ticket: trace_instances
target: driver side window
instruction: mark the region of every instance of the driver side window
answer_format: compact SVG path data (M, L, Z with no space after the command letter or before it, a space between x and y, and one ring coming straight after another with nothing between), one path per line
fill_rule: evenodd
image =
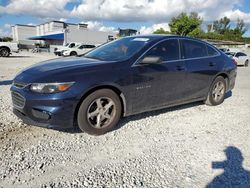
M160 57L162 61L168 61L179 60L180 58L180 56L179 43L177 39L171 39L164 41L158 44L148 51L144 56L145 57Z

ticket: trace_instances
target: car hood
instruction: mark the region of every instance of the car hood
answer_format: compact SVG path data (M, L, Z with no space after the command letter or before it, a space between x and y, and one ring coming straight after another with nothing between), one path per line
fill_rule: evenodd
M16 76L14 80L20 82L29 83L39 81L41 80L46 81L46 78L51 78L51 75L63 75L67 72L68 73L73 74L80 71L83 73L83 71L88 71L92 69L96 70L95 67L99 65L101 65L105 66L105 64L111 63L111 61L109 62L93 59L82 57L70 57L68 58L59 58L42 62L31 66L23 70Z
M42 62L31 66L22 71L23 73L32 74L38 74L50 71L57 71L63 69L79 68L84 67L93 66L98 64L109 63L107 62L101 61L99 60L82 57L71 57L67 58L59 58Z

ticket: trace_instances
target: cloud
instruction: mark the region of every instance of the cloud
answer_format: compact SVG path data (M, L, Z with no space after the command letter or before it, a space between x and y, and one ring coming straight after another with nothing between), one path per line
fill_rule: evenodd
M60 18L59 21L64 22L68 21L67 20L66 18Z
M5 14L3 13L18 15L28 15L40 17L49 17L47 16L56 17L62 17L69 14L69 11L65 9L66 4L72 1L73 0L11 0L8 5L4 6L6 7L0 6L0 14Z
M89 21L85 22L81 22L84 23L88 24L88 29L93 30L95 30L107 32L118 32L116 28L112 27L107 27L103 25L103 23L96 21Z
M231 19L232 20L237 20L238 18L243 19L245 23L250 23L250 13L245 13L241 11L238 9L236 10L231 10L224 13L224 15Z
M168 23L160 23L158 24L153 24L152 26L148 27L142 26L139 31L141 35L142 34L151 34L158 29L162 28L166 31L170 31L170 29Z
M64 19L76 17L85 20L98 21L109 20L107 21L128 22L149 22L160 23L169 22L172 17L184 12L189 13L193 11L198 12L204 21L212 21L228 14L232 20L236 20L238 17L247 21L245 22L250 22L250 13L241 11L235 8L242 6L243 0L232 0L228 1L214 0L115 0L117 1L111 0L10 0L8 4L4 6L0 6L0 14L29 15L45 19L48 18L62 18ZM76 3L72 10L66 9L68 3Z
M116 0L115 2L112 0L85 0L79 5L74 7L71 13L72 16L80 17L89 20L101 20L124 21L128 22L141 21L148 21L160 23L163 22L168 22L172 17L177 15L183 12L188 12L188 13L193 11L198 12L200 16L202 16L204 20L212 20L217 19L221 16L221 12L226 12L234 9L234 7L241 5L241 0L232 0L228 1L214 0L153 0Z
M10 29L11 28L11 24L6 23L5 25L4 23L4 28L6 29Z
M2 28L0 28L0 37L11 36L10 31Z

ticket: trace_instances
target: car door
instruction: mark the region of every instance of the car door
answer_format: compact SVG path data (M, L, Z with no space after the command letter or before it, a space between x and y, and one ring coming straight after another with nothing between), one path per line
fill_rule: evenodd
M194 40L188 39L182 39L180 40L183 57L181 58L185 59L187 78L186 89L187 95L190 100L195 99L202 98L206 96L210 86L213 77L217 74L218 64L218 58L219 53L215 48L209 45L206 45L205 43Z
M184 61L180 59L180 54L179 41L176 39L169 39L159 43L153 47L140 58L137 62L132 68L133 95L133 105L132 109L133 113L145 111L152 109L159 108L170 104L175 103L184 99L185 91L186 78ZM140 64L144 57L161 57L161 63L155 64Z

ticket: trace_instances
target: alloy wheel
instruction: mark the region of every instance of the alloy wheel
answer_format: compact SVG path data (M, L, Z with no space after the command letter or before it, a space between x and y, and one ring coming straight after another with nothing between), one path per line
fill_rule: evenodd
M224 96L225 91L225 87L222 81L218 81L220 82L217 82L214 86L212 93L212 98L213 96L214 101L219 102Z
M113 100L107 97L102 97L95 99L89 106L87 112L87 119L91 126L98 129L102 129L108 126L113 120L116 114L116 108L115 104Z

